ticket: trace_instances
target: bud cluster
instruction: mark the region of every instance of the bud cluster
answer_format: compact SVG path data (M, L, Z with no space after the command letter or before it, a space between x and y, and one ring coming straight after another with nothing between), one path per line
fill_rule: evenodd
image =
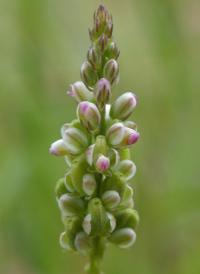
M125 93L109 105L112 92L119 80L119 66L117 62L119 51L116 43L113 39L113 18L102 4L94 14L94 24L89 33L92 44L87 54L87 61L81 66L81 80L71 85L72 92L67 92L73 96L78 104L76 112L77 118L70 123L64 124L61 128L61 138L51 145L50 152L57 156L65 156L69 169L64 178L58 181L56 187L56 198L61 212L65 230L60 237L60 243L64 250L72 253L93 254L94 247L94 239L103 237L120 248L125 249L130 247L135 241L136 237L135 230L139 221L138 213L134 210L133 189L126 183L135 175L136 166L130 159L130 148L138 139L137 125L131 121L127 121L137 104L136 95L130 92Z

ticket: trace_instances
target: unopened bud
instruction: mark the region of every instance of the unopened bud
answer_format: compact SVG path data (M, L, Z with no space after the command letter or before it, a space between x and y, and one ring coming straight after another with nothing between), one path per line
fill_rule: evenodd
M66 236L70 247L75 251L77 251L75 244L75 239L77 234L81 231L82 231L82 219L76 216L72 216L74 217L68 217L65 224Z
M114 171L118 171L124 175L127 181L128 180L130 179L135 175L136 171L136 167L134 163L130 160L123 160L122 162L121 160L115 168Z
M91 174L86 174L83 176L83 180L82 187L85 193L90 196L91 195L93 194L96 189L97 185L97 184L93 175Z
M101 188L101 192L102 196L106 191L112 190L116 191L119 195L122 200L125 194L126 182L126 180L122 173L117 172L113 172L112 175L112 177L106 177L106 178L103 182Z
M110 38L111 38L113 31L113 23L111 22L109 22L105 28L104 32L107 37Z
M83 131L73 127L69 127L65 132L63 138L64 143L66 146L69 153L73 155L79 155L85 150L88 145L88 140L87 136Z
M91 88L95 88L94 87L97 81L97 73L92 67L90 63L86 62L84 62L81 68L80 75L81 73L81 77L83 81L86 85L87 86Z
M133 189L129 186L128 185L126 186L125 195L123 199L120 204L120 205L124 205L129 203L131 200L133 196Z
M94 151L94 155L97 154L101 154L105 156L106 156L107 152L107 146L105 136L101 135L98 135L96 138L95 142Z
M101 78L96 84L94 90L94 95L97 103L100 109L102 110L109 101L111 94L111 89L110 82L105 78Z
M90 166L92 166L93 160L93 156L95 144L94 144L90 146L89 146L85 152L86 161L87 161Z
M73 198L71 197L67 194L63 194L60 198L58 202L59 207L62 212L67 216L71 216L78 215L82 212L85 210L83 209L85 209L83 200L80 198Z
M50 148L49 151L52 154L56 156L63 156L68 154L69 152L68 148L64 142L63 139L59 139L61 140L57 140L56 142L52 143Z
M99 51L102 53L104 52L108 45L108 40L107 36L103 33L102 33L98 40L96 45Z
M106 134L106 138L108 145L112 146L116 146L121 143L124 137L124 135L125 131L123 123L118 122L118 123L113 124L107 131Z
M119 145L119 148L127 148L131 147L134 143L136 143L139 138L139 133L132 129L125 127L125 132L124 137L122 141Z
M124 126L132 129L136 131L137 131L137 126L134 122L130 121L125 121L124 124Z
M110 43L107 48L105 52L105 54L109 59L113 59L117 60L118 57L120 52L119 52L117 44L114 40L113 42Z
M88 238L86 233L82 231L78 232L80 233L77 233L74 243L77 250L79 252L82 254L86 254L86 253L90 252L90 251L92 247L92 239Z
M71 86L73 92L75 96L76 101L79 103L83 101L88 101L92 102L94 101L94 97L93 93L88 90L83 82L79 81L77 82L76 82L72 85Z
M110 233L112 233L114 230L116 226L116 220L113 215L108 212L106 212L108 218L107 223L107 231Z
M97 10L96 18L99 18L104 25L106 25L108 20L112 19L111 18L111 17L108 12L104 5L100 4Z
M111 106L110 113L110 117L114 119L119 119L123 121L127 119L130 116L137 104L137 100L136 95L130 92L127 92L120 96Z
M100 154L98 157L98 159L96 161L95 165L97 172L102 173L106 172L107 170L110 166L110 160L109 158L105 156Z
M120 200L121 200L119 195L118 192L114 191L115 190L112 190L104 192L104 194L102 196L102 201L105 207L108 208L113 208L117 206L120 202Z
M90 132L96 130L99 125L101 117L98 109L95 104L91 103L87 101L82 101L84 102L79 103L77 109L77 115L82 125L83 126Z
M70 247L67 239L66 232L63 232L60 236L59 242L60 242L61 247L65 249L67 252L74 253L74 250Z
M70 124L71 123L68 123L64 124L61 128L61 135L63 139L63 136L66 130L69 128Z
M117 60L111 59L112 60L108 61L104 67L103 72L104 77L108 79L110 82L112 84L117 76L118 76L119 72L119 66L117 62L115 61Z
M65 185L67 189L71 192L75 192L74 186L73 186L71 178L71 172L67 172L69 173L65 174Z
M137 227L139 222L139 216L137 211L129 208L122 211L121 211L115 215L117 226L116 224L116 229L119 229L128 227L133 229L134 231Z
M107 155L110 160L110 165L111 169L114 169L118 164L120 160L120 155L118 151L112 148L108 150Z
M124 229L117 230L112 233L110 239L109 237L109 241L110 241L116 245L120 248L124 249L128 248L133 245L136 239L136 233L130 228L122 228Z
M87 59L93 67L97 69L98 68L101 66L101 56L100 52L96 49L91 47L88 51L87 55ZM89 101L91 100L86 100Z
M67 193L69 192L66 187L65 184L64 178L63 178L59 180L58 181L55 188L56 197L59 199L62 195Z

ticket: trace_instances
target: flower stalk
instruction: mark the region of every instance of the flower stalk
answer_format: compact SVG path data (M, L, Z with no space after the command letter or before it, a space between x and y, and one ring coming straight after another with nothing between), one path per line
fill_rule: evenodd
M87 53L87 61L82 64L80 73L82 80L71 85L72 91L67 93L75 98L78 105L76 112L78 119L63 125L61 129L61 139L51 144L50 153L57 156L64 156L70 169L64 177L57 182L56 189L56 197L61 214L65 229L60 238L60 245L65 251L76 254L89 255L89 262L85 269L87 274L102 274L102 259L106 246L111 243L122 249L127 249L134 244L136 237L135 231L139 221L139 217L137 211L133 209L133 189L126 183L135 175L136 166L130 159L130 147L137 142L139 135L136 124L131 121L125 121L131 115L137 104L137 98L135 94L128 92L122 95L109 106L109 102L113 91L119 81L119 65L117 61L120 52L116 43L113 39L113 19L104 6L100 5L94 15L93 21L94 25L89 31L91 45Z

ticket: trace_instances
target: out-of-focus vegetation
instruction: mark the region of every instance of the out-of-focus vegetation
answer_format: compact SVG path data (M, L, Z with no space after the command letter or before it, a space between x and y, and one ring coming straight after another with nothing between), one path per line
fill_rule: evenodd
M112 100L124 92L131 91L138 96L138 105L130 118L139 125L140 137L138 142L132 149L132 158L137 167L137 172L131 183L134 189L135 208L139 211L141 220L137 233L137 241L129 251L122 251L111 245L105 254L104 265L105 273L126 274L134 273L139 274L200 274L200 162L199 158L200 146L200 2L196 0L134 0L111 0L102 2L113 15L115 39L121 51L119 59L120 69L120 83L113 96ZM92 14L100 3L96 1L42 0L1 0L0 19L0 152L0 274L79 274L87 260L82 257L63 253L58 241L60 233L64 230L60 218L60 213L55 200L54 188L57 180L63 177L67 167L64 158L51 156L48 151L51 143L61 137L59 132L61 125L75 118L76 103L72 97L65 94L70 89L69 85L80 79L79 70L86 57L86 53L90 45L87 27L92 27Z

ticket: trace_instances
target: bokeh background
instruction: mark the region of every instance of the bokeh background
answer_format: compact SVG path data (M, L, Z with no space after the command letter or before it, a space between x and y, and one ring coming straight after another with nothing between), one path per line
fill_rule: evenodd
M196 274L200 273L200 95L200 2L196 0L110 0L102 2L113 15L115 39L121 51L119 60L120 68L120 82L113 95L112 101L123 92L133 91L138 96L138 105L130 118L139 125L140 137L138 142L132 149L132 158L138 168L133 181L135 207L139 212L141 220L137 233L137 241L129 251L122 251L110 245L105 253L104 264L105 273L148 274ZM55 198L54 190L56 181L64 175L67 167L64 159L50 155L48 151L51 143L60 138L60 127L75 118L76 104L72 97L66 95L66 91L70 89L69 85L80 79L79 71L82 64L86 59L86 53L90 45L88 30L92 25L92 17L100 2L95 0L88 1L52 0L0 0L0 7L0 232L0 274L74 274L83 273L83 267L88 260L78 255L64 254L58 242L60 233L64 230Z

